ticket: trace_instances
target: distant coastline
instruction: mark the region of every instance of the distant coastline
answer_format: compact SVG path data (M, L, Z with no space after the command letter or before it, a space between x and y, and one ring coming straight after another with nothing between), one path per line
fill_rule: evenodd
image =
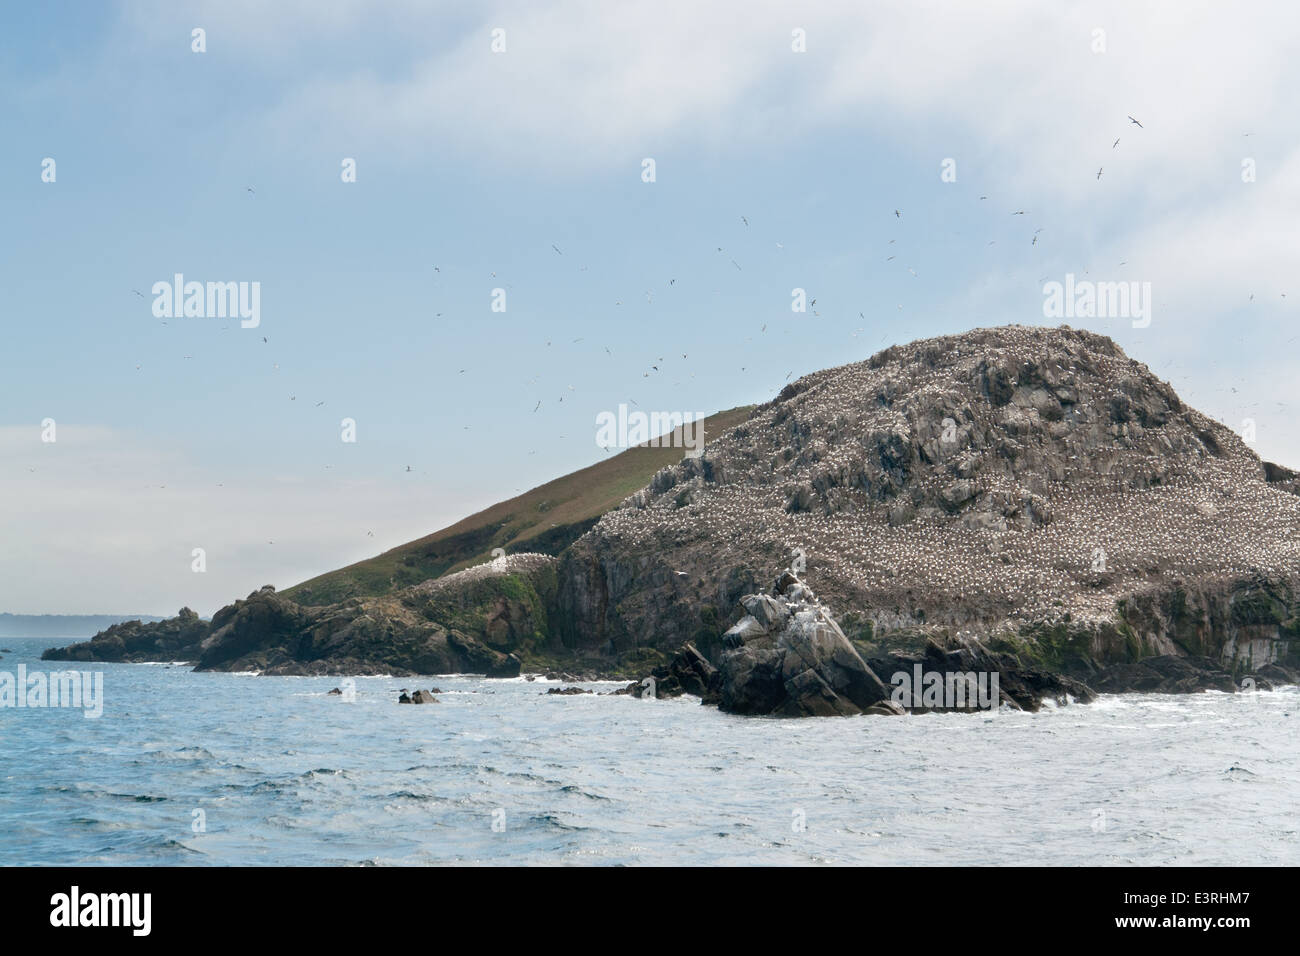
M6 613L0 613L0 637L35 637L68 638L87 637L117 623L134 620L148 623L162 621L162 617L147 615L119 615L101 614L79 615L60 615L56 614L36 615Z

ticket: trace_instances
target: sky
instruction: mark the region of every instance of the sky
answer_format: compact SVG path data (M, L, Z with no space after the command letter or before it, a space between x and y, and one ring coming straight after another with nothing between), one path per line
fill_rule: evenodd
M1300 321L1299 7L1289 2L763 2L405 2L224 0L219 2L5 4L0 17L0 610L18 613L207 614L269 582L280 589L434 531L502 499L599 460L595 416L619 407L704 413L772 399L786 382L821 368L862 360L889 344L998 324L1073 325L1109 335L1199 409L1244 433L1262 458L1300 467ZM159 316L154 286L184 280L259 284L258 326L215 316ZM1044 286L1067 278L1148 288L1150 315L1048 316Z

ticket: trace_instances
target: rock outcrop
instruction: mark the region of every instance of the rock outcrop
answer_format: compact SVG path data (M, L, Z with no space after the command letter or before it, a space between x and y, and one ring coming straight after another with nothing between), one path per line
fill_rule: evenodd
M813 592L790 571L780 575L770 594L749 594L740 601L746 614L724 634L718 669L721 677L717 703L722 710L740 714L786 716L845 716L870 712L889 712L889 690L859 655L825 607L818 603Z
M127 621L109 627L88 641L61 648L47 649L42 655L42 660L123 662L134 663L146 662L197 661L201 654L201 644L209 633L210 625L189 608L181 608L176 617L156 622Z
M1038 710L1045 698L1060 704L1092 701L1096 695L1088 686L1070 677L1027 666L1013 656L993 653L972 637L957 638L949 648L930 638L921 655L899 654L865 660L809 586L786 569L768 593L745 595L740 602L741 618L722 635L716 669L691 643L682 648L666 666L656 669L646 681L629 686L631 694L669 697L691 692L731 713L788 717L988 710L1006 706L1019 710ZM944 696L959 682L962 690L955 700Z
M195 660L199 671L253 671L274 675L327 675L473 673L494 677L516 677L521 671L520 653L545 640L546 589L553 589L553 558L541 555L517 555L376 599L353 599L334 605L305 607L266 586L220 610L206 623L187 609L180 617L153 624L133 622L113 627L87 642L45 652L48 659L118 661Z

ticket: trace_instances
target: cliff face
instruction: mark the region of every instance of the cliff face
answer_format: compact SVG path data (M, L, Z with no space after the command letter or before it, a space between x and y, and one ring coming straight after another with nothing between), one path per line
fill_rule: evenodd
M829 603L850 637L877 647L907 646L927 634L965 632L1021 649L1057 667L1086 673L1097 665L1152 654L1204 655L1244 669L1295 659L1300 561L1300 504L1292 471L1263 463L1232 431L1183 404L1173 390L1105 337L1082 331L1004 327L895 346L864 362L819 372L794 383L740 426L710 441L703 457L667 467L561 556L558 602L563 640L570 648L619 653L648 644L666 650L717 634L737 618L736 599L773 570L789 564Z

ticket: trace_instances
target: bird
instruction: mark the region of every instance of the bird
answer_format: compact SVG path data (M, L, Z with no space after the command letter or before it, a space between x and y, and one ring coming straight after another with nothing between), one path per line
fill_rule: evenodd
M551 246L557 253L563 255L562 251L558 249L558 247L553 243L552 242Z
M1099 169L1096 175L1098 181L1101 177L1104 167L1099 167Z
M245 188L247 192L255 194L255 190L253 187L249 186Z
M1140 128L1144 128L1140 122L1135 118L1130 115L1129 114L1128 118L1131 122L1131 123L1136 125Z
M1120 138L1117 138L1114 142L1112 146L1112 148L1116 148L1119 142L1120 142Z
M899 210L895 208L894 213L897 218L901 218L901 214Z
M143 293L138 290L132 288L132 292L138 296L142 298L144 298L145 297Z
M748 222L746 217L742 216L742 221L748 228Z

